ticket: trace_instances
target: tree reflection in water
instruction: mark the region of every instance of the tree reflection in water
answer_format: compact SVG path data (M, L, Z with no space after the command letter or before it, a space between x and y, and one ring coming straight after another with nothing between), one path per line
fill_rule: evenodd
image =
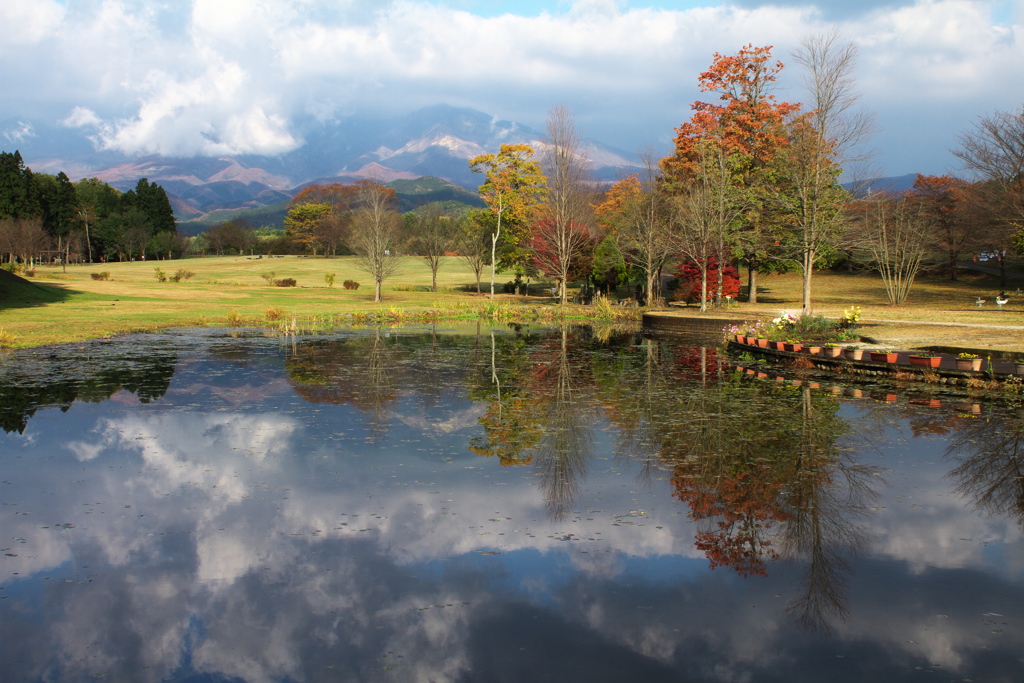
M941 664L958 677L1013 679L1021 640L1018 626L978 630L977 612L1015 604L1020 592L1013 563L1020 536L995 541L1003 520L985 521L948 495L928 437L950 438L958 493L979 509L1024 523L1020 423L990 400L984 416L898 403L841 400L811 388L736 373L717 351L605 329L488 330L449 335L433 331L347 330L323 337L235 338L216 330L154 335L155 343L126 342L98 363L100 343L55 359L43 351L0 357L0 413L5 435L3 495L9 534L1 608L9 657L28 680L93 677L97 660L120 663L105 674L127 679L145 667L154 681L234 676L246 670L262 680L315 680L337 663L349 679L499 680L501 671L543 671L557 661L561 678L691 680L846 679L911 680L915 662ZM955 551L920 539L946 536L953 523L984 530L984 540ZM893 469L893 483L879 506L871 503L883 480L853 459L866 456ZM937 504L908 515L898 503L923 491ZM847 598L850 567L868 567L857 601ZM863 564L854 557L864 540L866 506L876 533ZM792 580L787 619L769 597ZM396 653L405 660L398 674L381 673L381 663ZM793 636L799 627L838 631L835 638ZM867 437L885 444L876 457L863 448ZM909 433L926 435L916 445L902 442Z
M1024 422L1020 417L997 413L985 419L971 416L960 419L955 432L947 447L947 456L965 458L949 475L957 482L956 492L969 500L979 509L989 514L1009 517L1024 528Z
M388 344L383 331L378 329L373 334L344 340L317 341L297 345L286 361L289 379L296 393L311 403L351 404L369 416L369 429L371 438L378 442L386 438L393 404L398 397L397 387L401 379L394 376L402 371L401 348Z
M744 383L739 375L727 374L715 351L700 347L666 347L656 352L651 343L639 372L625 371L607 379L614 390L605 399L631 453L655 452L663 463L671 467L674 495L689 506L691 518L701 523L695 541L714 567L730 567L743 576L766 575L768 563L783 557L806 562L802 593L788 607L802 626L828 630L830 620L845 617L844 588L848 566L845 559L864 542L864 532L855 520L874 494L868 483L877 481L874 469L849 462L844 444L852 435L848 422L838 415L839 402L834 397L816 394L808 388Z
M530 357L526 350L526 340L518 335L514 338L498 337L490 331L490 362L487 373L488 381L479 381L470 388L470 397L487 403L486 413L479 419L485 433L470 440L469 450L477 455L497 458L502 466L528 465L533 459L532 452L537 446L543 433L541 412L537 401L530 395L526 364ZM504 353L498 354L499 342Z
M849 461L853 432L835 397L808 388L772 383L752 383L727 368L718 350L669 344L628 334L594 335L590 328L578 327L543 335L488 333L489 354L482 351L478 335L463 378L473 399L485 402L481 434L472 438L468 449L479 456L496 457L503 466L533 465L550 518L560 522L572 512L592 454L596 411L601 410L617 429L617 456L640 463L639 481L650 486L662 470L669 471L674 496L689 507L689 516L698 523L695 542L713 567L729 567L742 576L766 576L770 563L784 559L804 564L801 593L788 606L795 620L805 627L828 630L832 621L846 617L845 588L849 558L865 540L858 517L874 495L871 484L880 482L875 469ZM372 438L383 439L401 386L437 392L441 351L435 338L415 351L377 332L361 338L300 345L287 361L295 390L310 401L349 402L368 413Z
M683 347L616 334L602 341L583 329L566 329L541 340L491 338L489 408L481 421L485 436L474 439L471 451L481 455L498 457L504 465L534 464L551 518L562 520L571 510L585 475L593 437L593 410L599 407L617 428L619 456L640 463L640 482L650 485L660 470L669 468L675 496L689 506L691 518L701 523L695 542L714 567L730 567L742 576L766 575L769 563L784 558L805 563L801 594L788 606L795 619L805 627L828 630L831 619L844 619L847 560L865 541L859 517L874 495L871 484L881 482L875 469L852 462L848 456L854 435L848 422L838 414L840 403L835 397L792 386L748 382L727 370L716 349Z
M792 483L786 493L790 516L782 537L787 554L807 561L801 596L790 603L789 609L803 626L829 630L829 617L846 618L845 584L850 569L846 559L866 543L866 535L862 526L853 522L877 496L870 483L878 481L876 468L852 462L845 456L851 451L841 444L851 431L849 424L837 415L838 402L828 396L816 401L809 387L802 387L798 446L792 454L795 464Z
M537 450L536 470L540 477L548 511L552 519L560 521L567 516L579 495L581 479L586 475L587 462L592 450L592 403L582 400L580 393L584 387L592 385L587 372L589 364L571 357L568 340L569 330L563 329L554 339L546 339L540 347L533 370L537 401L546 420L546 427Z
M3 431L23 433L29 420L41 407L57 406L66 411L75 401L101 403L122 390L132 393L141 404L159 400L166 392L173 376L179 354L170 346L141 346L136 338L128 337L110 342L89 342L57 350L45 348L31 349L0 357L0 427Z

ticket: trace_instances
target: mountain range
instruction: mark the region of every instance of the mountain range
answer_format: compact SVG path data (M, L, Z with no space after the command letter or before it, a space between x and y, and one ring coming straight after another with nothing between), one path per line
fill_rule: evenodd
M284 202L308 184L346 182L367 178L385 182L434 176L462 188L476 190L483 177L470 171L467 160L483 153L497 152L501 144L530 144L539 154L544 144L544 134L515 122L499 120L483 112L440 104L420 109L402 117L352 117L328 123L311 121L299 126L304 145L280 156L240 155L236 156L176 158L154 155L131 158L108 150L96 150L80 130L15 119L0 123L0 146L6 151L20 150L27 166L37 172L54 173L63 170L73 180L94 176L123 191L133 187L142 176L161 185L168 193L179 221L197 219L213 211L256 208ZM615 180L637 167L629 154L592 140L585 140L584 149L595 180Z

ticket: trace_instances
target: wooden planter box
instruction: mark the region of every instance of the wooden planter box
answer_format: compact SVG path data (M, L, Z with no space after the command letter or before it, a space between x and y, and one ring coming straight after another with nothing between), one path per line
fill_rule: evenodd
M1024 375L1024 363L1015 363L1015 373L1019 375Z
M823 347L822 351L822 355L826 357L836 358L842 355L843 351L842 347Z
M805 346L803 349L805 353L812 354L820 354L822 348L819 346Z
M767 348L769 345L769 339L757 338L756 343L759 348Z
M964 371L980 371L981 369L982 359L958 359L956 361L957 369Z
M870 359L875 362L896 363L899 354L894 353L870 352Z
M941 356L932 356L910 355L909 360L911 365L932 368L936 368L940 365L942 358Z
M800 352L803 348L803 344L797 343L784 343L784 350L790 352Z
M858 361L862 359L864 351L860 349L846 349L844 352L845 357L849 360L854 360Z
M769 341L769 348L776 350L784 350L785 343L778 341Z

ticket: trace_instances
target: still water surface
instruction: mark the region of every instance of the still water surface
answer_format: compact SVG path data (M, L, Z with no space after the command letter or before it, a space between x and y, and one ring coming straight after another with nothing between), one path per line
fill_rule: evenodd
M13 681L599 681L1024 681L1024 422L1013 404L966 400L874 400L871 391L758 379L735 369L717 349L611 331L475 328L471 330L366 330L284 340L217 330L179 331L2 355L0 365L0 680Z

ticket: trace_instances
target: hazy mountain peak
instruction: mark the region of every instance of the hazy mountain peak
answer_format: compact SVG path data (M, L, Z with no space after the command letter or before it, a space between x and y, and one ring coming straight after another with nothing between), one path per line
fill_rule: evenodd
M354 116L331 122L307 120L296 132L307 141L303 147L278 156L247 155L176 158L154 155L135 157L94 149L78 129L57 129L29 121L7 121L2 127L8 141L18 140L27 165L50 174L64 169L73 180L95 176L123 190L133 186L141 176L158 183L172 194L197 211L269 204L290 196L303 184L343 179L371 178L385 182L431 175L475 191L482 178L470 170L466 160L481 154L496 152L502 144L530 144L540 149L544 135L528 127L473 109L437 103L398 117ZM625 155L600 143L587 140L585 154L598 178L616 178L621 167L632 165Z

